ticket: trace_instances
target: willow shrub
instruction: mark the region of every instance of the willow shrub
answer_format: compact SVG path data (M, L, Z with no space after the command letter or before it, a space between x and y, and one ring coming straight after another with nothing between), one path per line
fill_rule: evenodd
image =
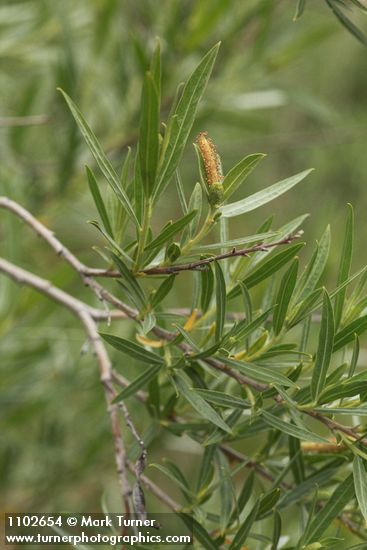
M344 244L340 248L340 261L336 287L328 290L320 283L328 258L330 242L329 226L321 237L307 265L298 258L304 246L301 227L306 215L294 219L278 229L272 229L272 220L263 220L255 235L231 235L229 219L257 209L303 182L310 171L306 170L247 196L243 182L265 155L252 153L223 175L219 156L207 133L200 133L194 146L198 163L198 183L193 182L191 195L186 197L180 175L180 164L198 108L219 50L217 44L206 54L178 93L167 122L160 122L161 71L159 45L155 51L143 84L139 140L135 153L128 151L120 175L116 172L78 108L63 91L66 100L97 165L111 189L113 200L105 201L106 192L90 167L86 174L100 220L93 222L105 239L105 249L101 254L107 271L116 271L115 295L127 304L129 315L135 322L135 333L131 340L119 337L119 325L113 320L109 331L101 333L105 341L125 357L139 362L136 378L116 398L117 403L140 396L153 424L179 438L185 435L200 445L202 451L196 479L187 479L178 465L162 458L157 466L182 493L179 509L183 518L193 515L195 539L205 548L252 548L255 543L262 548L346 548L344 540L366 539L367 499L365 429L363 419L367 412L367 373L358 367L359 337L367 328L365 285L367 278L367 267L351 275L353 235L353 209L348 204ZM155 205L163 199L167 186L175 186L182 215L178 220L159 220L159 231L152 231ZM165 301L179 278L193 278L193 295L185 309L166 308ZM251 457L238 452L251 439ZM163 435L158 429L146 443L148 447ZM232 203L230 198L235 191L245 196ZM148 293L146 280L156 288ZM117 367L124 374L123 360Z

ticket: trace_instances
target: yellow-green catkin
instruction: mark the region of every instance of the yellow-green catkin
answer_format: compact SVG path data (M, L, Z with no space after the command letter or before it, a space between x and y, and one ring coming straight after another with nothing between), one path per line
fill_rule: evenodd
M223 202L224 198L222 180L223 182L223 176L220 158L212 141L208 136L207 132L201 132L197 137L196 141L202 159L205 172L205 176L208 192L208 199L211 206L218 208Z

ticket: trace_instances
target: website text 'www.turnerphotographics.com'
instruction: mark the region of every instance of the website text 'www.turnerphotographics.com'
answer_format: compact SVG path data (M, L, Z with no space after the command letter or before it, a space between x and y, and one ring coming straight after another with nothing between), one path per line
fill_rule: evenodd
M47 514L5 513L5 545L79 545L86 544L115 546L124 544L131 545L187 545L193 543L192 528L189 516L185 516L184 520L176 514L150 514L146 517L132 514L96 514L92 513L58 514Z

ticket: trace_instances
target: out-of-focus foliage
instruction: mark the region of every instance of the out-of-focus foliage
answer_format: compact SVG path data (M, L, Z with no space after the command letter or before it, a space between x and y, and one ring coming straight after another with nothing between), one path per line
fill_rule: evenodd
M212 135L228 170L246 155L260 151L269 154L246 183L248 194L310 166L317 168L310 182L268 206L245 217L236 218L231 226L235 235L256 233L261 220L275 213L276 227L308 211L312 216L305 226L308 242L320 235L327 219L332 221L333 243L326 275L333 285L343 242L345 202L354 203L356 220L363 220L367 205L365 190L367 167L365 152L367 112L366 103L366 50L332 15L330 7L347 16L363 29L364 13L345 11L345 2L308 0L303 15L293 22L295 2L206 0L123 1L117 0L11 1L0 4L0 86L2 98L0 117L0 191L26 205L87 263L99 264L101 258L91 248L99 238L96 230L84 222L96 217L83 166L92 159L57 88L62 87L78 104L119 172L129 145L136 145L139 127L141 86L158 34L162 42L162 118L166 120L179 82L184 80L213 43L222 40L221 51L190 137L205 129ZM117 506L112 444L97 372L92 366L82 331L69 315L28 289L20 289L1 277L0 299L1 369L1 428L5 436L0 461L3 507L9 510L99 509L101 493L105 490L110 508ZM88 296L74 274L54 257L24 226L2 211L1 215L1 254L46 277L63 288ZM200 448L187 438L184 450L175 436L165 432L159 438L159 452L176 459L179 445L184 473L191 477ZM163 219L178 219L181 215L174 185L168 188L153 217L157 233ZM188 195L198 178L195 152L187 146L182 165L182 182ZM189 295L186 281L177 285L167 301L175 307L187 305ZM138 427L150 437L148 414L132 403L132 414L138 417ZM116 355L116 368L122 367L128 379L136 378L135 368ZM358 255L366 246L364 230L357 232L355 246ZM246 439L246 453L251 455L258 443ZM127 323L120 336L131 337L132 327ZM295 515L288 520L295 527L300 519ZM156 451L154 442L150 450L152 462ZM366 361L362 347L360 361ZM236 193L231 202L243 197ZM164 485L164 476L155 476Z

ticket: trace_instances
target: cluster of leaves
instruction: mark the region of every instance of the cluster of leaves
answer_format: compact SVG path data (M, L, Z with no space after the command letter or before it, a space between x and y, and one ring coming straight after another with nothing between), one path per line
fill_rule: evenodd
M119 177L79 109L65 92L64 97L112 193L109 203L91 167L87 169L88 182L101 220L93 222L106 240L106 249L100 251L108 270L118 270L119 296L136 309L137 341L103 333L104 339L120 353L132 359L142 371L117 397L118 402L138 395L145 403L152 422L144 437L147 448L166 431L178 437L189 437L202 448L202 459L195 482L187 478L177 465L165 459L156 465L182 492L182 519L188 522L188 514L193 515L195 538L206 548L242 548L247 540L259 541L266 548L286 547L290 549L342 548L344 534L333 521L338 519L361 539L366 540L363 524L367 517L367 489L365 479L365 427L362 419L354 429L349 422L367 415L367 375L358 368L359 338L367 328L366 299L367 266L351 274L353 239L353 210L349 204L336 288L327 292L321 282L330 251L330 228L325 229L308 263L300 270L298 255L305 243L292 241L307 215L300 216L274 231L271 218L262 223L254 235L230 238L228 220L258 208L294 187L310 173L306 170L235 202L226 203L232 193L239 189L264 154L248 155L223 176L223 203L212 206L207 199L208 183L199 154L199 181L187 199L181 181L179 165L191 131L198 105L212 71L219 45L210 49L177 94L166 124L160 124L161 71L159 43L144 79L139 138L135 156L129 151ZM155 206L169 185L175 184L183 217L166 222L156 234L152 220ZM193 277L193 299L187 313L163 308L177 277ZM254 457L237 456L232 444L251 439ZM303 519L293 526L282 522L289 507L298 507ZM256 530L259 522L273 529L273 534L259 534ZM159 279L155 291L147 292L146 280ZM205 241L210 232L218 235L216 242ZM252 472L242 482L245 468ZM347 425L339 424L339 418L347 419Z
M363 44L367 46L367 39L366 35L351 19L347 14L347 11L356 6L361 12L367 13L367 6L365 0L325 0L326 4L333 12L342 25ZM302 15L306 6L306 0L297 0L296 12L294 18L297 19Z

